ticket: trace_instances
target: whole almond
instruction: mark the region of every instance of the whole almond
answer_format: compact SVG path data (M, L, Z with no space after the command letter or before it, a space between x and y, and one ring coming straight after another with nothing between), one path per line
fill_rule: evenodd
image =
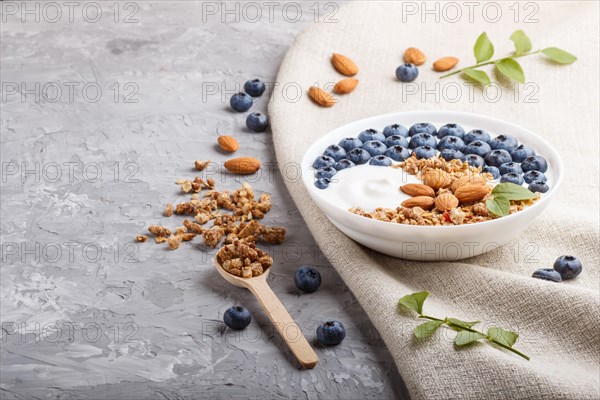
M449 70L456 66L459 61L459 59L455 57L443 57L433 63L433 69L440 72Z
M221 149L227 152L234 152L239 149L239 144L235 138L230 136L219 136L218 139L218 143Z
M434 190L437 190L441 188L445 188L451 185L452 181L451 175L447 172L443 170L439 169L428 169L423 172L422 177L424 184L430 187Z
M435 199L431 197L427 196L417 196L406 200L400 204L403 206L408 208L419 207L425 210L430 210L434 207L435 203Z
M451 189L454 193L457 189L457 188L463 185L468 183L482 185L482 186L486 185L486 181L482 176L478 175L465 175L460 178L454 181L451 186Z
M481 200L489 193L489 188L484 185L469 183L462 185L458 187L454 193L455 197L462 203L469 203Z
M334 93L341 94L347 94L352 92L357 86L359 82L358 79L352 78L346 78L336 83L336 84L333 89Z
M331 62L335 69L340 73L346 76L353 76L357 74L359 70L355 63L349 58L343 55L334 52L331 58Z
M430 187L426 185L422 184L406 184L400 187L400 189L403 192L411 196L424 196L435 197L435 191Z
M418 49L413 47L407 48L404 54L404 61L408 63L411 63L418 66L423 64L426 60L426 57L424 53Z
M313 101L321 106L325 107L329 107L333 106L336 102L332 95L319 88L315 86L309 87L309 95Z
M445 211L449 211L459 206L459 200L452 194L447 192L441 194L436 198L435 203L436 208L441 212Z
M260 161L255 158L249 157L241 157L226 161L224 164L225 168L231 172L237 174L245 175L254 173L260 169Z

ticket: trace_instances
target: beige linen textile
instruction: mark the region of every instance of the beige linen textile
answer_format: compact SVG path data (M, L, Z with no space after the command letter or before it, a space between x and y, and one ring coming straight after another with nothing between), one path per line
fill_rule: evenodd
M475 112L507 120L536 131L556 147L565 162L566 177L551 206L518 239L490 253L460 262L421 263L405 261L377 254L353 242L334 227L311 201L301 182L287 181L287 186L315 238L382 335L413 398L599 398L600 303L599 298L598 177L598 2L538 2L537 23L514 23L509 3L500 2L504 16L499 23L486 22L478 12L470 23L464 14L460 23L437 22L430 16L423 24L420 14L403 19L401 2L352 2L343 6L336 17L340 22L317 24L298 36L282 64L278 78L279 87L295 81L305 90L314 83L334 82L342 78L328 63L332 51L351 56L361 68L358 88L331 109L317 107L304 95L300 101L291 101L276 90L269 108L278 163L299 163L305 150L318 137L339 126L358 119L396 111L425 110L451 110ZM516 29L524 29L533 41L534 49L554 45L576 54L580 58L573 66L557 66L536 55L519 60L530 83L517 91L501 86L501 95L493 100L476 89L472 94L458 77L440 81L429 65L437 58L450 55L460 58L460 67L473 64L472 47L479 33L486 31L496 47L496 57L513 51L509 35ZM426 342L417 342L410 333L419 320L408 314L399 315L395 307L400 296L423 289L432 293L424 308L429 315L483 320L483 329L494 325L517 331L521 335L515 347L531 356L531 362L483 343L459 350L453 349L453 334L443 329ZM584 262L584 272L574 281L556 284L530 278L535 268L550 267L556 257L563 254L579 255ZM402 51L411 45L422 49L429 57L413 87L395 81L394 70L401 62ZM405 92L416 87L417 95ZM463 87L458 99L454 90ZM493 81L501 78L492 74Z

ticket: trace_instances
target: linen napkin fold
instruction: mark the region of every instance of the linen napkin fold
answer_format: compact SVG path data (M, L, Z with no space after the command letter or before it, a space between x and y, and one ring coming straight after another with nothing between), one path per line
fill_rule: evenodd
M282 63L269 109L278 164L299 163L306 149L317 138L335 128L358 119L396 111L429 110L469 111L508 120L537 132L557 148L565 163L566 177L550 207L519 238L487 254L457 262L421 263L392 258L372 251L351 240L333 226L311 200L301 182L286 179L286 185L314 237L382 335L413 398L553 398L596 399L600 397L600 331L598 207L598 14L598 2L536 2L535 22L526 21L523 13L532 14L529 8L516 17L510 3L500 3L502 18L495 23L483 12L484 2L468 16L466 5L458 3L463 15L456 23L442 13L446 3L436 3L440 14L423 14L425 3L389 2L356 1L341 7L335 22L316 24L299 35ZM510 33L522 28L532 40L535 49L556 45L578 56L578 61L568 66L558 66L537 55L520 59L528 83L516 87L493 74L492 79L501 82L486 92L467 85L456 76L443 80L430 68L431 62L446 55L460 58L459 68L473 64L472 47L479 34L485 30L496 47L496 57L513 51ZM453 334L443 329L427 340L416 340L411 331L421 320L397 310L397 302L402 295L425 290L432 292L424 307L429 315L483 321L484 327L497 326L520 333L515 347L531 357L531 362L482 342L460 350L453 347ZM313 83L321 86L344 78L333 69L328 60L334 51L351 57L360 68L358 88L329 109L315 106L305 94ZM534 269L549 267L563 253L580 256L585 269L577 279L559 284L530 278ZM395 79L394 70L402 61L403 50L414 45L430 57L414 83L404 84ZM292 87L303 89L301 98L290 94Z

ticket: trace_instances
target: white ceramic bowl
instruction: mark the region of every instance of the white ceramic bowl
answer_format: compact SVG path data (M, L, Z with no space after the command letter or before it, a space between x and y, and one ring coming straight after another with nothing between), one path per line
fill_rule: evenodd
M557 152L541 137L526 129L508 122L476 114L444 111L417 111L396 113L373 117L354 122L336 129L321 137L306 151L301 164L303 181L311 197L332 223L345 234L356 241L376 251L399 258L424 261L449 260L458 260L478 255L497 248L518 235L546 208L559 187L563 176L563 165ZM322 190L315 187L314 170L312 166L314 159L321 155L327 146L338 143L344 137L356 137L362 131L369 128L381 130L387 125L398 123L408 127L417 122L431 122L438 128L447 123L457 123L467 131L477 128L487 131L493 137L501 133L512 135L521 142L531 147L548 161L547 177L550 189L539 201L523 210L505 217L479 223L453 226L419 226L390 223L362 217L349 212L347 207L328 196L328 189Z

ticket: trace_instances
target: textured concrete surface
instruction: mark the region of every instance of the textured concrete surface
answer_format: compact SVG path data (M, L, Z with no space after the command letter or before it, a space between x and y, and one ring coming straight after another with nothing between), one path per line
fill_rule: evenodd
M303 2L301 19L296 23L297 6L262 6L260 22L253 23L257 10L242 3L227 3L231 14L224 14L223 3L157 2L103 3L100 17L95 3L56 3L58 8L31 1L26 14L22 3L2 2L2 101L1 130L2 181L1 222L2 260L1 276L2 324L1 397L6 399L213 398L385 399L398 397L403 390L400 378L388 351L356 300L321 254L287 192L276 169L270 134L251 134L244 126L245 114L231 113L226 102L245 80L256 77L273 82L280 61L297 32L315 21L315 4ZM181 218L166 219L160 215L165 203L184 200L173 181L197 175L191 168L195 159L210 159L219 164L228 158L214 146L218 134L233 134L241 143L239 154L257 156L266 164L262 176L248 179L259 191L271 192L276 205L266 219L269 223L285 226L289 232L286 244L270 249L275 260L269 282L311 342L317 325L328 318L343 321L349 334L341 347L316 349L321 361L314 371L300 370L250 293L227 284L211 267L212 254L196 240L173 252L153 243L136 244L131 240L153 222L178 227ZM293 271L301 264L317 264L325 282L315 294L300 294L293 285ZM225 329L221 315L232 304L243 304L253 313L252 326L240 333ZM221 189L235 189L241 181L211 170ZM318 5L320 22L335 23L335 5ZM269 98L263 95L253 109L264 112Z

